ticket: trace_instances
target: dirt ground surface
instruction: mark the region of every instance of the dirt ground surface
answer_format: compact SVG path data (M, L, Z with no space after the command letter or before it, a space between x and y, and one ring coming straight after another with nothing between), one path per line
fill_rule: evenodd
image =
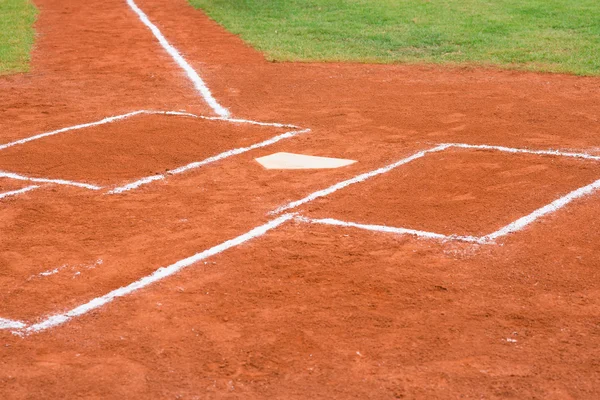
M0 329L0 396L4 399L76 398L155 399L256 398L301 399L328 398L487 398L600 399L600 194L584 197L489 246L440 241L291 221L264 235L198 263L173 276L52 329L22 337ZM600 79L488 69L382 65L267 63L263 57L182 0L137 0L139 6L201 75L218 101L239 118L296 125L312 131L119 194L41 182L36 190L0 199L0 317L33 322L70 309L192 255L240 235L274 218L269 211L316 191L442 143L450 142L571 151L600 155ZM40 10L31 74L0 77L0 144L137 110L179 110L213 117L212 111L124 0L34 0ZM600 179L600 165L595 161L449 148L293 210L310 217L420 229L447 234L485 235L577 188ZM0 170L31 176L70 180L112 187L281 134L289 128L262 127L170 116L140 115L124 121L64 133L0 150ZM253 159L280 151L356 159L356 164L335 170L265 170ZM22 189L34 183L0 178L1 192Z

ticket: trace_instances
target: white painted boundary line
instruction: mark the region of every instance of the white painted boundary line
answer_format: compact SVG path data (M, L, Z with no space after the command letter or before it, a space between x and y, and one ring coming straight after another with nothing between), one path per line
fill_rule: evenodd
M0 171L0 177L4 177L17 180L29 181L33 182L46 183L52 183L62 185L79 187L92 190L98 190L103 189L98 186L85 183L71 181L58 179L36 178L32 177L28 177L18 174L4 171Z
M365 173L359 175L353 178L340 182L322 190L313 193L300 200L294 201L269 212L270 215L277 214L287 210L295 208L301 205L312 201L320 197L326 196L350 185L362 182L373 177L390 171L400 166L425 156L426 154L436 152L443 151L452 145L447 144L443 144L430 149L421 151L398 161L381 168Z
M469 149L494 150L503 152L542 155L558 156L600 161L600 156L596 156L584 153L563 152L556 150L534 150L519 148L513 148L502 146L479 145L475 145L459 143L447 143L446 145L453 147Z
M575 190L547 205L536 210L530 214L519 219L495 232L492 233L481 238L482 241L492 241L498 238L521 230L543 216L557 211L573 201L584 196L589 195L600 189L600 179L588 185Z
M21 189L2 193L0 193L0 199L7 197L16 195L21 194L38 188L40 187L36 185L32 185Z
M128 295L177 273L183 269L209 257L213 256L263 235L273 229L294 218L294 214L285 214L232 239L224 242L211 248L179 261L166 267L161 267L154 272L128 285L105 294L62 314L53 315L35 324L27 325L19 321L0 319L0 329L14 329L13 333L20 335L26 335L43 331L58 326L74 318L79 317L101 307L117 298Z
M210 157L201 161L191 163L181 167L171 170L164 174L149 176L110 190L107 194L118 194L135 189L143 185L153 182L153 181L165 179L167 176L180 174L229 157L247 152L256 149L268 146L288 138L291 138L298 135L310 132L310 129L303 129L305 130L290 131L261 142L254 144L250 146L226 151L215 156Z
M284 128L299 129L294 125L278 123L262 122L250 120L218 117L209 117L185 112L175 111L164 111L140 110L128 113L104 118L98 121L71 126L21 139L0 145L0 151L13 146L26 143L47 137L74 130L78 130L82 129L111 123L130 118L139 115L159 115L182 116L196 118L213 121L221 121L235 123Z
M7 143L0 146L0 151L10 147L21 144L62 133L64 132L86 128L110 123L120 120L126 119L132 117L136 115L147 113L147 112L143 110L133 112L129 113L105 118L101 120L89 123L81 124L52 131L36 135L26 138Z
M218 103L203 80L191 66L181 55L177 49L171 45L163 35L156 25L151 22L148 17L137 5L133 0L127 0L127 3L130 7L138 16L142 23L149 28L160 44L181 68L185 71L187 75L206 102L214 111L218 115L225 118L230 116L230 112Z
M24 323L20 321L12 320L1 318L0 319L0 330L5 329L22 329L28 326Z
M472 236L445 235L432 232L410 229L368 224L363 224L348 222L330 218L320 219L315 219L299 216L294 219L298 221L307 223L328 225L335 226L352 227L366 230L404 235L410 235L430 239L434 239L446 241L451 240L456 240L474 243L475 242L480 242L480 238Z
M166 174L164 175L156 175L145 177L136 181L118 187L107 192L106 194L112 195L113 194L118 194L122 193L136 189L141 186L145 185L158 180L163 180L166 178Z

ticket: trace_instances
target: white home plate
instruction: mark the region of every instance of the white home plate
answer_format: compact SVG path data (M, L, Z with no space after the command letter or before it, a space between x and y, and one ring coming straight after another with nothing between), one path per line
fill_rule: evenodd
M319 169L338 168L352 164L356 162L355 160L313 156L283 152L279 152L264 157L256 158L257 162L267 169Z

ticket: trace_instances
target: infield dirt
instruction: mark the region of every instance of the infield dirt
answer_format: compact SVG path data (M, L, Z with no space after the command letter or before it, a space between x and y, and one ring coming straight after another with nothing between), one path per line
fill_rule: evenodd
M0 393L3 398L436 398L600 398L600 197L596 194L577 201L493 246L443 242L291 222L265 236L206 260L171 278L54 329L22 338L0 330ZM268 211L313 192L445 141L541 149L554 148L600 154L600 79L485 69L379 65L267 63L263 57L181 0L139 0L139 5L207 82L214 95L236 117L298 125L311 132L116 196L52 184L0 201L0 317L31 320L62 311L136 280L159 268L237 236L269 220ZM35 0L40 12L31 74L0 77L0 140L4 143L57 129L143 109L180 110L211 116L211 112L181 72L123 0ZM487 233L581 185L600 178L598 163L477 151L454 151L433 155L299 209L354 222L443 229L443 233ZM106 126L61 134L0 152L0 164L5 170L94 183L116 184L279 134L281 129L217 125L169 117L141 116ZM359 160L353 165L336 170L280 171L265 170L252 159L280 151ZM3 192L27 186L1 180Z

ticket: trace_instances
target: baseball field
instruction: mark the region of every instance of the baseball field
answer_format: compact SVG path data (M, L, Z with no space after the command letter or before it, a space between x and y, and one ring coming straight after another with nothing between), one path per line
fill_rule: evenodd
M595 0L483 0L308 0L304 1L214 0L0 0L0 399L203 399L207 398L306 399L482 398L593 399L600 397L600 33L600 7ZM258 160L288 154L351 160L340 168L265 168Z

